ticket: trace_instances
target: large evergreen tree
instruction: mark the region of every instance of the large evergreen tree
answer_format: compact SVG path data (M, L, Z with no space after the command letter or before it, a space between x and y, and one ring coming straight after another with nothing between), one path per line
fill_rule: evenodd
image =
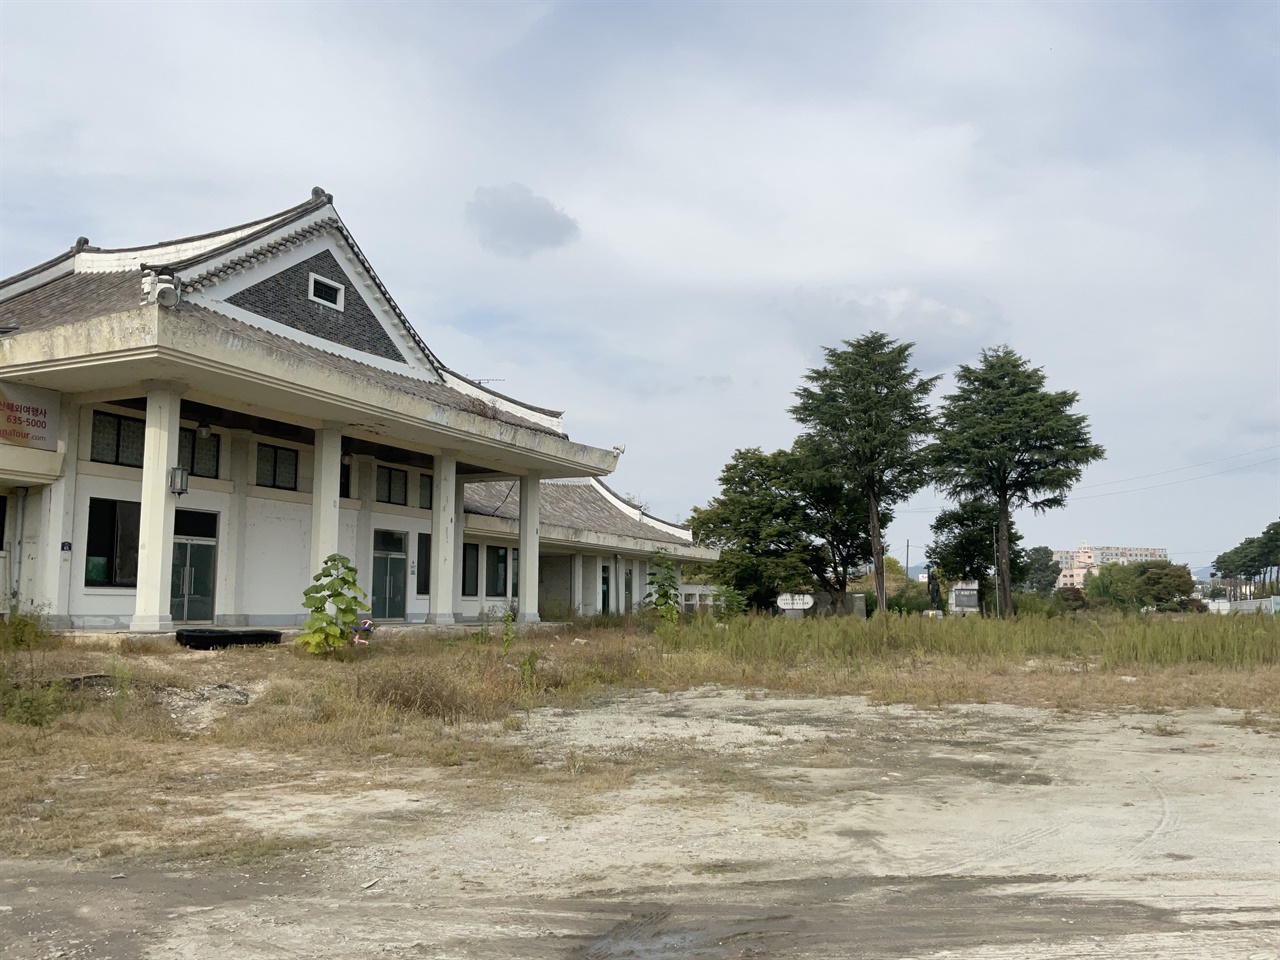
M865 504L878 610L886 610L882 526L892 515L892 505L910 497L928 482L928 459L922 449L934 426L927 400L939 377L925 378L909 363L914 343L899 343L876 331L854 341L844 341L844 348L824 348L826 366L808 371L791 412L804 427L810 442L828 453L834 482L854 493Z
M926 559L948 581L977 580L980 607L984 609L989 595L992 572L995 568L995 546L993 535L998 522L998 509L993 502L978 499L964 501L939 513L930 528L935 538L926 549ZM1018 545L1022 538L1010 522L1011 559L1015 572L1020 575L1024 568L1024 556Z
M1071 411L1079 397L1074 391L1047 391L1042 368L1035 368L1010 348L1006 346L984 350L977 366L960 365L956 375L956 391L945 397L933 457L936 484L955 500L986 499L997 506L997 578L1002 614L1012 614L1012 573L1010 563L1010 516L1013 509L1025 506L1039 512L1065 505L1067 492L1079 480L1085 466L1105 456L1104 448L1092 442L1086 416Z

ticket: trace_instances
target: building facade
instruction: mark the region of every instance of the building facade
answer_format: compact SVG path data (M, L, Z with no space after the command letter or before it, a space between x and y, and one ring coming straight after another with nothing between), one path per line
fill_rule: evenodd
M1086 577L1100 566L1109 563L1120 563L1125 564L1151 560L1169 561L1168 552L1166 548L1142 547L1091 546L1083 540L1081 546L1074 550L1055 550L1053 556L1061 569L1056 588L1071 587L1083 588Z
M301 621L301 592L331 553L352 558L378 620L449 624L512 608L523 623L578 612L626 612L642 602L649 562L660 552L685 563L714 559L716 552L695 546L688 530L652 517L605 486L619 454L570 441L561 428L561 413L519 402L459 376L433 354L392 299L322 190L308 201L275 215L215 233L134 249L102 250L81 239L70 251L0 283L0 584L10 601L63 627L165 631L184 623L289 625Z

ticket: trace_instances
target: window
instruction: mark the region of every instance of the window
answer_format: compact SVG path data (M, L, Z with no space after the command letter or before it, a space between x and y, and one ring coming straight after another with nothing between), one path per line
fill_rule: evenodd
M432 509L432 489L433 477L428 474L420 474L419 491L419 508L425 510Z
M431 534L419 533L417 537L417 583L416 592L420 595L430 594Z
M474 597L478 595L479 559L479 545L474 543L463 543L462 596Z
M191 476L217 479L219 471L220 439L219 435L211 433L206 437L200 437L195 429L181 428L179 434L179 447L178 464L186 468Z
M90 459L94 461L136 467L142 467L146 421L94 410L93 416Z
M376 473L376 485L375 500L379 502L403 505L407 505L407 496L408 476L407 471L378 465Z
M511 597L519 597L519 548L512 548L511 555L511 561L512 571L511 576L512 584Z
M5 548L5 537L7 529L7 515L8 499L7 495L0 494L0 552L3 552Z
M507 596L507 558L508 552L506 547L488 546L486 550L486 582L485 595L490 597Z
M218 514L213 512L176 509L175 516L174 535L177 537L206 539L213 540L217 539Z
M140 522L140 502L91 498L89 505L85 575L84 586L136 587Z
M294 449L259 443L257 447L257 477L256 482L258 486L292 490L297 490L297 476L298 452Z
M339 492L340 498L345 498L349 499L351 496L351 465L347 463L340 463L340 488Z
M335 283L313 273L309 275L309 299L340 311L344 310L345 287L341 284Z

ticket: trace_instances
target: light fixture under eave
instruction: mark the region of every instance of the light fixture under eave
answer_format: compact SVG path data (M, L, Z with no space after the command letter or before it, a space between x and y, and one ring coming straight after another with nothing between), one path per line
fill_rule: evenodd
M188 492L189 470L182 466L172 466L169 472L169 489L176 497L180 497Z
M341 457L341 463L348 466L352 464L354 459L351 454L343 454Z
M196 434L199 439L208 439L211 435L211 429L208 423L200 422L196 429Z

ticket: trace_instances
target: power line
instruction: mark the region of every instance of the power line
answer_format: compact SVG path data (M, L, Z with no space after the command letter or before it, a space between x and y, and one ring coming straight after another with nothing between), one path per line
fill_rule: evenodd
M1129 482L1152 477L1165 475L1238 458L1264 452L1278 448L1280 444L1274 444L1263 448L1225 457L1173 469L1122 479L1093 484L1083 485L1077 489L1087 489Z
M1210 478L1233 472L1249 469L1271 463L1280 462L1280 457L1275 457L1265 460L1203 475L1120 491L1069 498L1068 503L1086 499L1093 499L1126 494L1164 487Z

